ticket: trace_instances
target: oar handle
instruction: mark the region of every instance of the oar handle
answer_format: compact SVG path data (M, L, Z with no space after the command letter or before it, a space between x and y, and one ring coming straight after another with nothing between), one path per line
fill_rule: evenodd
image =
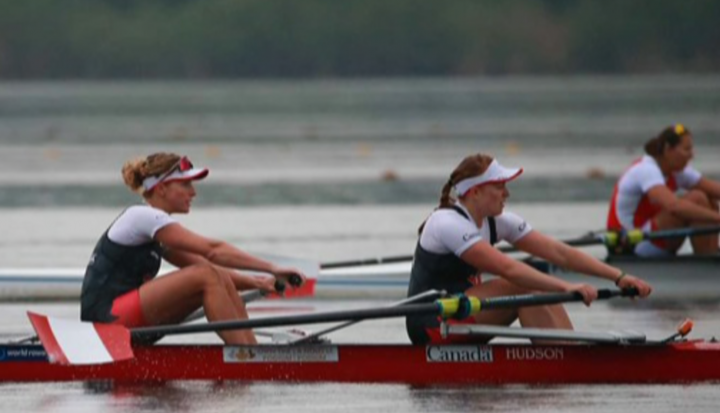
M583 295L576 291L563 293L530 294L483 298L480 304L481 309L498 309L557 304L566 302L583 301ZM598 299L607 299L618 296L627 297L638 296L638 291L634 288L620 290L598 289Z
M634 297L639 295L637 288L631 287L633 288L615 289L598 289L598 299L607 299L618 296L623 297Z
M276 280L274 284L275 292L278 294L282 295L284 292L286 288L286 283L281 280Z
M291 286L298 287L302 285L303 283L303 278L296 274L292 274L288 279L288 283L289 282Z

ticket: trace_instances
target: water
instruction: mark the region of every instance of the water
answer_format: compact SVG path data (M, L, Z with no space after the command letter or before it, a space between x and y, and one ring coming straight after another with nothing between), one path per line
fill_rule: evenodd
M354 81L172 82L0 83L0 261L4 267L83 267L98 236L125 205L137 199L121 185L119 169L124 159L158 150L181 152L211 169L210 179L198 185L199 195L191 214L178 218L190 228L208 236L224 239L246 250L315 259L322 262L412 253L417 226L434 207L441 183L463 155L479 151L495 154L504 164L524 166L526 175L511 185L510 209L526 217L535 228L561 238L573 238L604 226L607 198L614 179L639 152L643 142L666 125L681 120L696 133L696 165L711 176L719 176L720 134L720 77L623 77L358 80ZM416 388L400 385L190 383L93 388L83 384L0 384L3 411L75 412L104 410L116 412L215 411L361 411L391 409L397 412L482 411L662 412L679 410L716 411L717 386L508 386L485 388ZM696 319L696 337L709 337L720 332L716 303L671 305L618 305L599 303L588 309L575 305L568 307L577 329L641 329L653 338L668 334L686 315ZM23 314L28 309L66 317L77 317L77 306L63 303L2 303L0 325L5 337L30 331ZM335 342L378 341L407 342L399 320L365 322L332 336ZM320 310L382 305L373 301L297 303ZM212 335L173 340L217 341Z

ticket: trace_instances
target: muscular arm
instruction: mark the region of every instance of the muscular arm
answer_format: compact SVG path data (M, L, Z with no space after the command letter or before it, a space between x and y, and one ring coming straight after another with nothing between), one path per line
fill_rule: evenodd
M273 274L277 269L274 264L251 255L223 241L210 239L199 235L185 228L180 223L172 223L158 230L155 235L156 239L172 251L176 251L175 258L180 263L198 263L200 259L204 259L222 267L251 270ZM193 257L187 253L199 256ZM181 255L179 252L186 253Z
M593 275L614 282L620 275L622 271L601 261L582 251L541 233L537 231L532 231L514 244L517 248L534 256L540 257L561 267L569 269L580 273Z
M612 281L622 288L636 288L641 297L645 297L652 293L652 287L644 281L634 276L625 273L620 269L607 264L578 249L540 233L536 231L532 231L528 234L513 244L521 250L545 259L557 265L579 273L592 275Z
M267 284L266 277L257 277L239 273L232 269L215 265L215 268L219 271L227 272L230 276L235 286L239 290L245 290L258 288L267 289ZM181 268L192 265L211 262L200 255L174 249L170 249L163 254L165 259L176 267Z
M506 279L510 282L517 285L531 290L552 291L561 291L559 292L571 291L575 286L562 280L543 273L520 261L515 260L502 253L488 243L483 241L476 243L468 249L460 256L463 260L481 271L488 272Z

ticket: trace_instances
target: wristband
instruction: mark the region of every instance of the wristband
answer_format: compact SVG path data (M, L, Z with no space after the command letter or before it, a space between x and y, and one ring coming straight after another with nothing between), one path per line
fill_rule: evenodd
M625 272L626 271L621 271L621 274L616 278L614 282L616 286L619 286L619 282L627 275Z

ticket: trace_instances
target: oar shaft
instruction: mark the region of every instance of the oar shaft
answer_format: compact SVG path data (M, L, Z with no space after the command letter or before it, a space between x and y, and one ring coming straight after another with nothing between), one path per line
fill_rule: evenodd
M715 234L720 232L720 226L707 226L703 227L697 227L663 230L646 233L644 234L644 238L649 240L653 239L670 238L677 237L694 236Z
M206 324L174 325L138 328L131 331L133 338L137 339L158 334L169 335L256 328L357 320L362 320L397 317L416 315L437 315L445 317L450 317L462 311L461 306L462 302L459 298L440 299L432 303L414 304L409 304L397 307L390 307L362 309L266 318L215 322ZM582 300L582 296L576 292L570 293L553 293L495 297L480 299L473 297L468 297L469 315L483 310L554 304ZM605 299L617 296L627 296L636 295L638 291L624 290L599 290L599 299Z
M261 327L272 327L354 320L360 320L397 317L410 315L429 314L442 314L442 307L435 302L433 303L408 305L401 307L363 309L334 312L295 315L291 316L272 317L253 319L215 322L206 324L174 325L138 328L131 330L132 338L138 338L155 334L174 335L215 331L221 331L241 329L249 329Z
M530 294L509 296L491 297L481 300L481 306L482 310L511 308L522 307L557 304L566 302L583 301L583 296L578 292L569 292L565 293ZM607 299L619 296L635 296L639 293L634 289L617 290L601 289L598 292L598 299Z
M320 269L331 269L349 267L369 265L375 265L396 263L412 261L414 256L410 255L402 255L400 256L381 257L355 260L343 261L324 263L320 265Z
M309 342L316 340L320 337L350 326L362 321L363 320L351 320L313 333L290 342L293 344L300 344ZM399 306L436 299L445 294L435 290L429 290L424 292L394 303L389 306Z

